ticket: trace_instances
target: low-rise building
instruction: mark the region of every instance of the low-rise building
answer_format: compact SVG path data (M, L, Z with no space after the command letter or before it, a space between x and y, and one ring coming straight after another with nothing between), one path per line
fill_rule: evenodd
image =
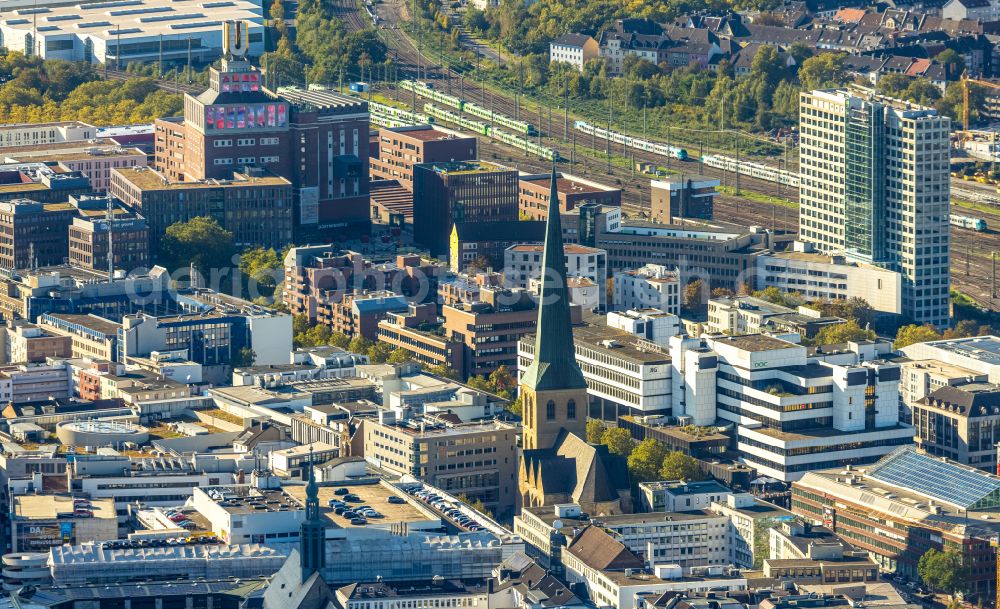
M707 322L704 327L706 332L716 334L754 334L762 332L796 332L805 337L812 337L824 327L844 323L842 318L824 316L817 310L803 306L793 309L754 296L736 296L709 299Z
M912 344L900 349L900 353L913 361L928 360L936 360L942 363L967 369L979 374L987 374L987 380L992 383L1000 383L1000 337L992 336L971 337L933 341Z
M682 181L669 181L651 180L650 185L651 206L650 219L663 224L673 224L675 219L682 224L684 219L701 219L708 220L713 219L714 201L720 181L716 179L702 180L687 179Z
M3 350L4 362L19 363L36 363L45 362L47 358L67 358L71 356L71 338L50 332L46 329L37 325L14 319L10 324L0 329L3 337Z
M87 315L68 313L44 313L38 319L39 326L52 334L68 337L71 341L70 356L74 358L88 358L96 360L117 361L119 357L118 348L118 338L121 324L92 314Z
M118 520L113 501L109 499L88 499L67 495L32 494L12 496L10 508L11 532L10 544L12 552L40 552L67 543L71 544L118 539Z
M842 469L811 472L792 485L792 510L800 517L823 525L873 559L881 570L916 579L919 559L930 549L959 552L965 570L966 595L992 597L996 592L996 570L995 551L990 542L1000 531L1000 478L980 470L923 453L910 445L898 449L874 465L861 470L852 468L844 474Z
M608 277L606 252L599 249L567 243L564 247L567 269L567 282L577 278L588 279L595 288L599 310L607 310L607 292L605 288ZM542 269L542 259L543 245L539 244L517 244L506 249L504 257L504 286L511 288L528 288L530 280L539 279ZM574 300L573 304L584 304ZM571 288L571 301L573 293Z
M646 570L644 562L625 546L598 526L587 526L562 553L567 582L581 586L586 590L591 601L600 607L613 607L621 609L637 609L639 592L699 592L733 590L746 590L747 578L722 567L711 572L719 575L684 575L682 566L668 564L658 565L651 570Z
M897 315L902 313L902 275L886 268L849 261L842 255L825 254L814 251L813 244L796 242L792 251L764 253L757 258L757 267L754 276L754 287L759 291L773 286L786 293L798 293L807 301L840 300L860 298L868 302L876 312Z
M435 125L417 125L389 128L383 128L373 134L374 145L369 147L371 180L397 180L400 186L409 191L413 192L413 165L421 163L434 163L454 161L470 161L478 158L476 138ZM412 197L410 215L412 222Z
M998 472L997 445L1000 440L1000 385L983 382L972 382L959 385L941 387L912 404L912 422L915 433L914 441L917 447L930 454L993 473Z
M669 345L669 338L680 333L681 329L681 319L675 314L670 314L656 308L648 308L644 309L633 309L609 312L606 318L608 326L628 333L646 341L665 347Z
M455 495L463 494L471 501L481 501L496 517L503 518L512 515L517 490L515 477L516 467L515 444L520 431L518 426L497 422L451 424L438 417L405 416L397 419L393 411L383 411L378 420L363 421L364 458L384 469L411 476Z
M595 204L605 206L621 206L621 189L608 186L577 176L564 173L556 173L556 184L560 214L577 213L577 208L585 204ZM519 179L519 210L522 218L540 221L546 220L551 190L551 173L547 174L520 174Z
M280 249L291 242L294 219L292 203L292 183L282 177L234 173L230 180L172 181L151 168L138 167L112 170L109 193L141 213L148 223L150 240L149 251L152 256L158 251L159 243L169 225L201 216L215 216L224 228L233 233L234 242L239 246L260 246Z
M649 567L664 564L677 564L689 573L692 567L729 564L729 522L727 517L707 510L696 509L683 511L593 516L594 521L615 540L621 543ZM525 507L514 519L514 533L521 536L531 547L529 551L545 566L557 573L563 573L562 557L567 546L591 524L592 514L583 514L579 505L561 504L553 506Z
M639 268L615 273L613 281L613 307L618 310L643 309L657 309L671 315L679 315L681 304L680 283L677 271L662 265L654 264L647 264Z
M582 72L586 63L599 57L600 51L597 41L590 36L584 34L570 33L550 41L550 63L560 62L569 64Z
M726 496L724 501L714 502L709 510L729 518L729 563L745 569L760 568L769 556L770 529L795 519L792 512L758 499L748 493L739 493Z
M715 502L724 502L732 491L728 488L715 480L701 481L679 481L667 481L645 482L639 484L639 490L642 496L643 510L653 512L669 512L708 509Z

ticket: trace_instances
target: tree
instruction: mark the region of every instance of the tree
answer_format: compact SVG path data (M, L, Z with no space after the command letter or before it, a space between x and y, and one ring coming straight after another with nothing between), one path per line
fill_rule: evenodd
M246 250L241 254L239 266L241 272L249 279L253 280L261 290L268 296L272 295L282 277L283 263L277 252L273 249L258 247Z
M913 324L900 327L898 331L893 345L896 350L912 344L937 340L941 339L941 335L937 331L933 325L929 324L920 325Z
M601 444L604 434L607 430L607 426L599 419L589 419L586 424L586 438L588 443L595 444Z
M458 371L445 365L440 364L438 365L430 365L425 367L425 369L428 373L454 380L459 380L461 375Z
M774 286L769 286L767 288L753 292L752 296L771 303L786 306L786 295L778 288Z
M233 354L230 360L230 365L234 368L241 368L251 366L254 364L256 358L256 354L250 347L243 347Z
M347 350L350 352L360 354L366 354L372 345L371 341L369 341L362 336L358 335L351 339L348 345Z
M172 270L192 264L203 275L208 276L211 269L230 268L235 250L232 233L222 227L215 218L207 217L195 217L188 221L176 223L168 227L161 241L159 251L160 263Z
M966 571L962 561L962 557L958 552L951 550L942 552L932 548L922 555L918 563L918 573L922 581L933 589L943 591L952 595L963 589L966 579Z
M269 12L269 16L273 20L275 28L280 32L282 36L286 36L286 12L282 0L272 0Z
M635 446L628 458L628 467L632 478L638 481L648 481L657 479L660 473L667 450L664 444L651 438L647 438Z
M977 336L988 335L993 333L992 328L987 325L979 325L976 321L969 319L959 321L953 328L946 329L942 334L942 339L948 339L963 338Z
M816 335L813 341L816 345L822 345L841 344L853 341L870 340L875 338L875 332L860 327L857 322L853 320L842 323L824 326Z
M350 343L350 338L345 334L340 332L331 333L328 343L333 346L339 347L343 349L347 349Z
M963 56L953 49L946 49L934 57L937 62L943 65L946 71L946 78L949 80L955 80L961 75L965 68L965 62Z
M616 427L605 430L601 438L601 443L607 445L610 452L615 455L628 456L634 448L634 442L629 432L625 428Z
M505 365L502 365L489 376L489 382L493 389L493 393L509 392L517 387L517 379Z
M821 89L841 86L847 82L847 76L844 67L844 53L821 53L803 61L798 72L798 79L804 89L809 90Z
M706 288L704 283L701 279L696 279L687 283L684 288L683 298L684 306L690 309L696 309L706 304L705 296Z
M367 351L367 355L372 363L386 363L393 351L393 347L387 343L383 342L376 342L373 344L369 343L370 345Z
M696 481L706 479L697 460L690 456L678 451L671 451L664 457L660 471L660 475L663 480L683 480Z
M386 361L390 364L402 364L413 360L414 358L413 354L409 351L402 348L395 348L389 355Z
M508 405L507 410L512 414L519 417L523 416L523 402L522 395L518 395L516 399Z
M859 297L852 297L845 300L837 300L824 302L819 306L823 316L840 317L846 320L855 320L860 327L865 328L871 326L874 322L874 310L870 304L865 300Z
M456 499L464 503L473 509L493 519L493 514L484 504L481 499L477 499L473 500L465 494L463 493L456 496Z

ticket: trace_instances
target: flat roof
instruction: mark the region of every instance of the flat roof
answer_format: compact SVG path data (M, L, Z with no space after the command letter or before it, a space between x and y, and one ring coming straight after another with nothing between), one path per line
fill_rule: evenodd
M228 0L214 3L176 2L169 0L119 0L110 2L60 4L20 8L7 11L2 21L3 26L29 32L37 25L39 37L58 36L92 36L101 40L114 40L119 29L123 43L137 39L152 39L159 35L175 37L190 35L196 36L217 34L223 20L241 20L249 22L251 31L259 31L262 21L260 1L250 0Z
M662 490L667 491L672 495L680 496L697 494L712 493L732 493L732 490L715 480L699 481L690 481L675 480L671 481L665 481L645 482L640 484L640 487L645 487L655 490Z
M576 244L564 244L564 254L576 254L580 255L591 254L601 254L606 253L605 250ZM530 252L541 253L544 249L544 245L540 243L516 244L508 248L510 251L521 252Z
M713 344L730 344L745 351L754 352L780 350L794 348L800 348L803 346L763 334L728 336L712 337Z
M385 132L422 141L461 140L474 140L474 136L466 136L456 132L443 130L433 125L418 125L396 128L382 128L379 133Z
M242 515L259 513L300 511L304 509L304 501L300 503L282 489L259 489L246 485L224 485L211 487L200 487L200 490L210 497L215 503L226 510L229 514Z
M608 186L602 186L596 183L586 180L563 174L558 174L556 182L557 191L561 194L592 193L599 192L611 192L619 189ZM534 185L545 190L547 194L551 186L551 174L539 174L534 175L524 175L520 176L520 182Z
M49 520L57 518L61 514L73 515L74 509L74 497L66 495L15 495L13 509L14 518L24 520ZM114 504L114 500L110 498L90 499L90 505L87 509L93 513L93 518L118 519Z
M437 519L437 517L418 509L407 494L392 488L388 484L375 483L373 484L362 484L319 486L318 492L321 514L331 523L340 528L359 528L341 515L336 515L328 503L333 499L342 500L343 495L337 495L335 490L345 487L361 501L348 503L355 506L368 505L384 516L384 518L370 519L370 524L391 523L405 523L424 522ZM306 490L304 485L284 487L286 492L304 505ZM390 496L397 496L404 499L404 503L396 504L387 502Z
M176 182L170 181L160 173L151 168L133 167L135 168L121 168L115 169L123 178L144 191L181 190L204 188L233 188L263 186L292 186L287 179L276 176L267 176L253 177L238 173L234 173L234 180L209 180Z
M505 172L516 171L509 167L483 160L471 160L467 161L456 161L425 163L416 165L438 173L455 175L471 173Z
M123 326L120 324L93 314L49 313L46 315L51 318L63 321L69 324L79 325L104 334L116 337L118 330Z
M654 344L628 332L604 325L599 322L573 326L573 334L574 342L584 345L588 348L604 352L614 357L618 357L641 363L670 362L670 357L666 348ZM533 345L537 335L531 334L521 338L528 343ZM613 341L613 346L606 346L603 341Z

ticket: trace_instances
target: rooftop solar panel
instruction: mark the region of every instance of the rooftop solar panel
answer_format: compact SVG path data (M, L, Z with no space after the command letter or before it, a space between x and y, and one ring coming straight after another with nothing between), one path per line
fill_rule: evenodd
M909 489L926 496L965 510L976 507L993 507L978 504L1000 492L1000 479L985 472L944 461L918 452L912 447L907 446L893 451L868 470L867 477L900 488Z

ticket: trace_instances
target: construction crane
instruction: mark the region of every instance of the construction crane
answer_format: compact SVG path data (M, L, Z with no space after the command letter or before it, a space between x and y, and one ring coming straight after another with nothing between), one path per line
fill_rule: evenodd
M1000 90L1000 83L970 78L965 72L962 77L963 105L963 140L968 139L970 131L970 87L974 85Z

